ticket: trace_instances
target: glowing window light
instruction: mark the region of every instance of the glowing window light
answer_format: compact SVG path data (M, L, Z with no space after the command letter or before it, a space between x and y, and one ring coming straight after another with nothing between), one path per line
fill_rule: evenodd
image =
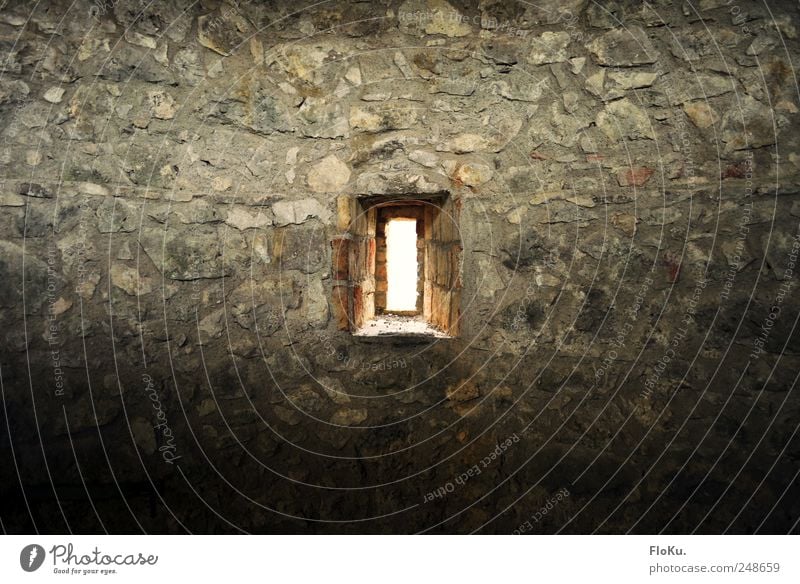
M389 221L386 227L387 267L387 300L386 309L390 311L417 311L417 289L418 277L416 219L409 219L397 218Z

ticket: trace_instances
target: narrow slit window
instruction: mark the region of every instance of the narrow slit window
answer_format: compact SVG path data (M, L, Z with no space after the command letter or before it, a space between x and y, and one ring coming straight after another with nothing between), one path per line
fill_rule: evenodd
M396 218L389 221L386 227L386 243L387 291L386 310L392 312L410 312L415 313L417 309L418 285L417 236L416 219Z
M354 336L400 336L434 338L452 338L459 335L460 321L462 247L458 225L461 203L460 198L450 197L448 193L438 193L422 198L380 195L365 197L343 197L338 201L339 215L337 224L344 232L331 241L333 279L332 300L338 329L351 331Z

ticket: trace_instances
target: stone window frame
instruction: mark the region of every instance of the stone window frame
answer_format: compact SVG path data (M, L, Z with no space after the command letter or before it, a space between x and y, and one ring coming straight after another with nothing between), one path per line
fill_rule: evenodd
M387 217L397 212L407 214L412 206L418 208L418 231L422 236L417 243L421 247L420 278L421 295L418 299L419 315L430 325L448 337L457 337L460 333L463 246L460 239L459 220L461 205L461 199L447 191L432 194L376 195L341 195L337 202L337 233L331 241L333 282L332 289L332 301L338 330L355 333L383 312L386 290L380 288L376 272L379 262L385 264L385 256L379 256L379 216ZM381 212L381 209L398 209L401 211Z

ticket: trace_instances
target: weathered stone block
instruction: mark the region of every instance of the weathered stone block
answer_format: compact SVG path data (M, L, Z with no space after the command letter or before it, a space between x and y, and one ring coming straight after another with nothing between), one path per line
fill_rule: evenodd
M596 63L603 66L618 67L628 67L656 63L658 53L644 30L637 26L630 26L611 30L597 37L587 45Z

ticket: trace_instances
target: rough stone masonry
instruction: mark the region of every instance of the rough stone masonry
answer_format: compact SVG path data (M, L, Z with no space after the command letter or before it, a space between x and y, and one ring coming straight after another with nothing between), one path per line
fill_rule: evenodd
M798 529L800 514L798 259L800 240L799 8L797 2L736 0L654 1L377 0L372 1L52 0L3 2L0 11L0 353L0 517L5 532L226 533L397 533L786 532ZM441 193L459 202L461 312L457 338L357 338L338 326L331 243L348 227L341 210L360 197Z

